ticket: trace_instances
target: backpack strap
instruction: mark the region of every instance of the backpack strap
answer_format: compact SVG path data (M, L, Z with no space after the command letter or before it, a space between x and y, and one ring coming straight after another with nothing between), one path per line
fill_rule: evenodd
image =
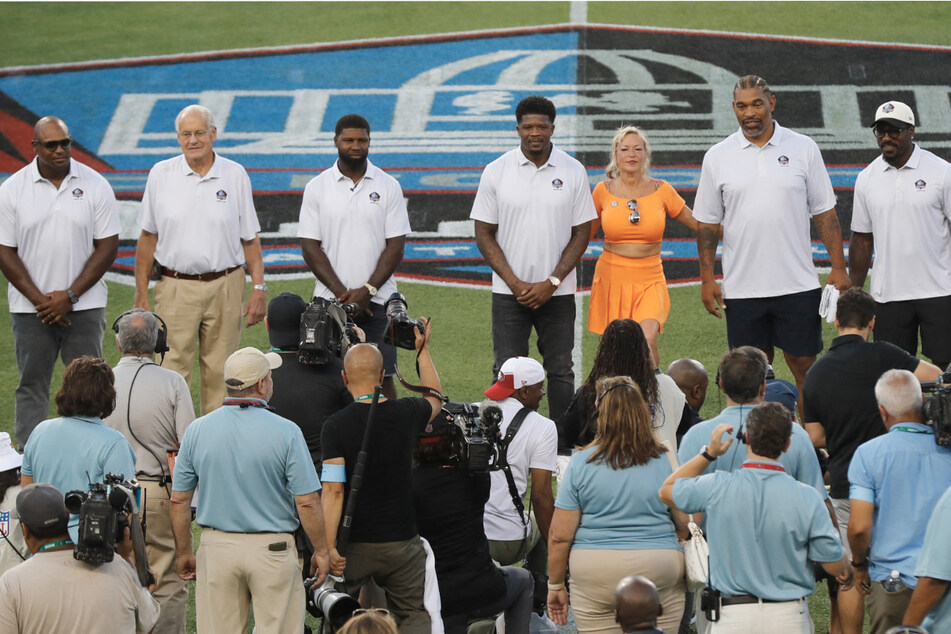
M525 510L524 503L518 492L507 456L508 447L527 416L532 410L527 407L523 407L513 418L507 428L504 436L499 442L499 456L497 463L499 467L505 475L509 490L513 503L524 523L526 520L524 513Z

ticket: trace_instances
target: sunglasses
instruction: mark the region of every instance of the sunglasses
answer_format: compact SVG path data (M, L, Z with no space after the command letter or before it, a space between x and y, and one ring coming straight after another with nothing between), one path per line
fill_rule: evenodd
M358 616L363 614L367 614L374 613L381 614L385 616L391 616L391 612L389 610L380 608L373 608L365 609L361 608L353 611L352 616Z
M895 139L908 129L908 127L898 127L886 125L884 126L878 125L873 128L873 132L876 138L882 139L887 135Z
M629 215L629 222L635 225L639 223L641 218L638 212L638 205L637 201L633 199L627 202L627 207L632 211Z
M68 137L60 140L54 140L45 142L41 142L35 139L34 138L33 143L42 146L49 151L55 151L57 147L61 147L64 149L69 149L73 143L72 139Z

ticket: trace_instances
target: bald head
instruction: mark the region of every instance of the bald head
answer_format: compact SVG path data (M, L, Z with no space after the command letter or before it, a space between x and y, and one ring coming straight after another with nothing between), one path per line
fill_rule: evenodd
M663 612L656 586L648 579L642 576L633 575L623 578L617 585L615 593L616 611L616 622L620 625L623 632L630 632L637 629L643 629L656 626L656 620Z
M676 383L684 393L688 402L694 409L699 410L704 403L709 382L708 374L704 366L697 360L686 358L682 358L674 361L669 365L666 372Z
M68 128L63 120L57 117L51 116L46 116L38 120L34 127L34 135L36 139L40 140L42 136L47 136L50 131L55 133L62 132L63 137L68 137L69 133Z
M344 359L344 371L348 384L368 385L376 385L380 383L383 370L383 356L376 346L368 344L358 344L349 349Z

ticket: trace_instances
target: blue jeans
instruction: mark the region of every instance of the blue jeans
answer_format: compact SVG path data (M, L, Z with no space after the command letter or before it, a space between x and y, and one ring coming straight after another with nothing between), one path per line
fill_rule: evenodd
M103 335L105 328L105 308L69 312L70 326L64 327L47 325L34 313L11 313L16 358L20 379L15 396L15 429L16 441L22 450L34 428L48 417L50 389L53 372L57 357L61 357L65 366L75 359L87 355L101 357Z
M493 382L497 376L500 367L507 359L517 356L529 356L529 338L533 327L538 335L537 345L548 380L547 388L550 419L560 418L565 411L574 393L574 374L572 364L572 353L574 342L575 301L574 295L555 296L538 309L531 309L520 305L514 296L492 293L492 331L494 351Z
M533 604L534 580L530 572L524 568L509 566L500 568L506 580L506 595L494 604L478 608L468 614L462 615L456 615L443 619L444 627L446 634L465 634L469 621L493 617L504 609L505 617L505 629L508 634L525 634L529 633L529 628Z

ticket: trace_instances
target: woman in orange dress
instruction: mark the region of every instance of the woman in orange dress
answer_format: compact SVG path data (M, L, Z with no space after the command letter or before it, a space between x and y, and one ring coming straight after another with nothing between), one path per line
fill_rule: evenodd
M592 240L600 226L604 229L605 238L603 251L597 262L591 290L588 329L599 335L612 320L629 318L639 322L649 343L655 365L659 364L658 337L669 314L670 300L660 255L666 219L669 215L696 232L697 222L682 197L666 181L650 178L651 148L645 133L637 127L625 126L618 130L612 142L611 160L606 170L608 179L595 186L593 197L599 218L592 223Z

